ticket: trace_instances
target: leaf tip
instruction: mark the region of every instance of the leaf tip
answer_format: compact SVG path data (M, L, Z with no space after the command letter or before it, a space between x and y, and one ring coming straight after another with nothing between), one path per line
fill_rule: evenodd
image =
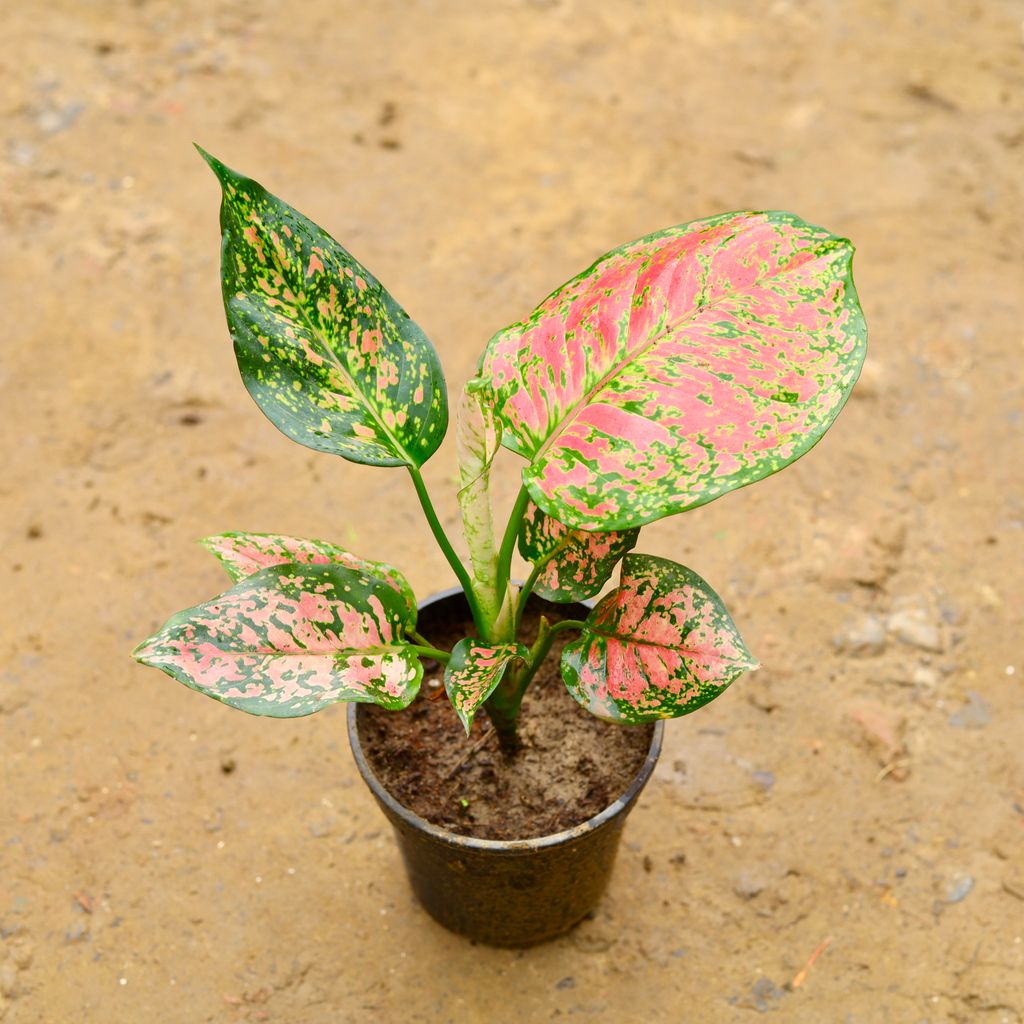
M219 162L197 142L193 142L193 146L199 154L209 166L213 167Z
M150 637L139 643L131 652L130 656L137 662L144 665L151 666L152 648L154 638Z
M201 538L196 542L205 550L217 558L227 571L229 576L236 582L249 573L239 573L228 556L224 541L230 536L226 534L219 534Z
M223 186L230 180L238 177L238 175L198 144L194 142L193 146L214 173Z

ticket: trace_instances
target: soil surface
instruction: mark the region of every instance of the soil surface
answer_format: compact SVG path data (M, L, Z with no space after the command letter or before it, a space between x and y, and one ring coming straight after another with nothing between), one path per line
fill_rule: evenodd
M360 734L367 761L383 785L402 805L428 821L459 834L494 840L524 839L549 835L568 829L600 813L626 791L643 764L650 747L653 726L626 728L604 722L587 713L573 700L561 680L558 658L570 635L556 636L550 653L527 690L520 715L520 749L510 756L502 753L484 710L476 716L469 739L443 692L443 670L436 661L427 665L421 695L406 713L396 714L368 705L360 715ZM454 599L423 610L416 628L436 646L447 650L474 631L464 602ZM526 643L536 636L541 613L551 622L586 616L586 609L533 599L527 606L520 626Z
M0 487L0 1011L2 1024L215 1022L465 1024L531 1021L1019 1024L1024 1018L1024 360L1022 354L1024 75L1021 4L1007 0L620 2L597 0L243 3L238 0L10 1L0 6L0 392L4 461ZM871 349L861 382L833 429L811 453L777 476L642 530L638 550L683 561L713 584L762 666L698 713L668 724L660 765L630 817L610 890L593 917L564 938L525 953L472 947L434 924L412 900L388 826L350 761L343 706L295 722L248 718L129 660L130 649L175 611L216 595L229 581L195 539L232 528L322 537L402 567L421 598L455 582L421 518L407 474L320 455L290 443L256 409L239 381L220 303L218 187L190 143L194 140L311 215L370 267L436 343L453 395L472 374L484 342L609 248L668 225L733 209L789 209L852 240ZM453 438L423 469L446 528L458 534ZM493 491L501 522L514 499L520 460L502 452Z

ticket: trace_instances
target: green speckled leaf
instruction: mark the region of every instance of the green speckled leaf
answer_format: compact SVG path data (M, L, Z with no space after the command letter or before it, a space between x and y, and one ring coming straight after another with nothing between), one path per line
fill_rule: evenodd
M468 735L470 731L475 714L499 684L510 662L516 659L528 660L530 651L524 645L517 643L485 643L467 638L462 640L453 648L445 673L446 692Z
M567 525L590 530L624 530L694 507L778 471L814 447L838 414L859 374L866 350L866 329L852 277L852 244L787 212L771 211L726 214L667 229L615 249L549 296L527 319L496 334L488 344L478 372L491 389L504 427L502 444L529 460L522 477L535 503Z
M720 695L737 676L757 666L720 598L703 579L691 570L670 560L642 554L629 554L624 557L619 587L601 600L588 617L583 635L564 646L561 663L563 677L571 694L583 707L602 718L631 725L688 714Z
M527 506L520 529L518 547L523 559L543 566L532 591L544 599L559 602L580 601L597 594L607 581L621 558L634 547L640 532L638 528L624 531L601 532L585 531L566 526L547 514L531 501Z
M270 420L290 438L310 448L370 465L419 467L436 451L447 429L447 396L439 359L429 340L374 276L322 229L252 180L237 173L199 149L222 184L222 284L225 309L242 378L250 394Z
M250 714L282 718L306 716L338 701L368 702L395 710L408 706L418 691L422 677L421 662L402 637L415 626L415 609L411 613L402 596L388 582L340 565L289 565L269 567L249 575L219 597L173 616L159 632L138 647L132 655L142 663L156 667L191 688Z

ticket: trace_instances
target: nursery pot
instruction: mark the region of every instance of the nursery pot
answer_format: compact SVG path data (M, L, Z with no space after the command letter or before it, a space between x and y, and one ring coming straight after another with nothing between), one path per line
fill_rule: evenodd
M608 885L626 818L654 769L662 745L663 722L656 722L645 761L624 792L600 813L568 830L537 838L503 841L464 836L432 824L401 805L382 785L365 758L359 734L363 705L350 704L347 719L350 744L359 771L393 827L411 887L424 908L443 926L472 940L495 946L526 947L564 934L594 908ZM461 589L442 593L419 604L421 612L447 601L469 614ZM562 606L571 616L586 617L588 607Z

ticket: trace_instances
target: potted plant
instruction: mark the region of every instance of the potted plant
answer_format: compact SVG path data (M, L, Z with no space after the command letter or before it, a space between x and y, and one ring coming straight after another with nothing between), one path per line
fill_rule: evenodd
M264 534L224 533L204 541L236 581L225 593L174 616L133 655L211 697L252 714L294 718L348 701L350 737L360 770L395 827L414 889L429 911L449 927L490 943L522 946L563 932L589 910L605 885L626 814L655 765L663 719L686 715L716 697L740 674L757 666L719 597L696 572L669 560L633 552L641 527L777 472L812 448L835 419L859 374L867 336L851 275L851 244L786 212L730 213L660 231L611 251L544 300L531 315L492 337L458 404L459 501L470 562L464 565L441 525L420 471L447 435L448 399L438 356L428 339L372 274L318 226L247 178L200 150L222 185L223 300L243 382L266 416L295 442L366 465L405 468L435 538L461 585L459 593L420 608L401 572L327 542ZM593 807L561 806L553 832L487 838L442 808L433 823L399 799L373 754L397 712L416 702L411 720L430 719L424 732L398 741L399 752L428 751L432 737L459 722L471 739L447 778L491 742L485 776L505 793L535 744L522 738L522 707L531 701L538 671L552 675L553 649L566 687L576 704L603 721L626 726L632 759L625 777ZM523 457L522 486L503 531L495 536L488 480L500 446ZM595 723L548 684L546 714ZM424 753L405 758L414 798L422 796ZM515 546L532 567L521 587L510 580ZM618 566L619 582L594 608L579 605L603 589ZM427 695L442 682L450 707ZM608 746L611 727L592 743Z

